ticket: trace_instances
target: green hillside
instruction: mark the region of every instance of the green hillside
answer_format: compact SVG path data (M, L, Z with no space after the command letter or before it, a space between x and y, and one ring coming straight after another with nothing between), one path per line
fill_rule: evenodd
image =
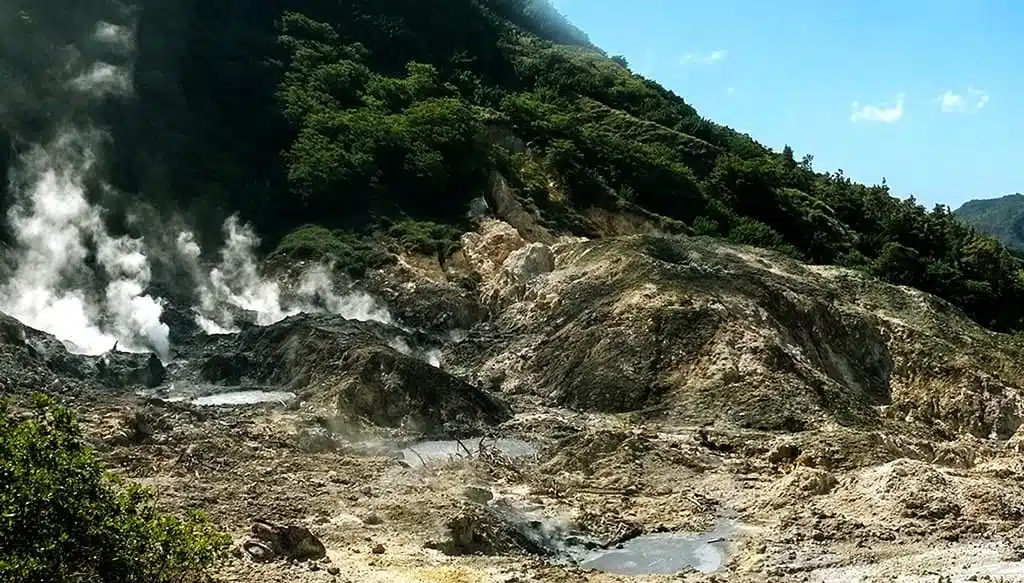
M911 200L896 200L885 185L855 184L841 173L816 173L811 155L797 161L789 148L775 153L744 134L704 118L680 96L632 72L623 58L606 56L544 2L532 0L351 0L199 1L158 2L142 1L134 66L135 100L108 109L115 151L109 168L117 187L149 205L186 214L212 238L223 216L235 209L255 224L268 243L305 256L335 255L358 267L371 263L372 241L390 237L443 251L465 223L468 201L490 195L493 176L501 174L549 229L595 236L610 233L593 219L595 208L615 214L635 209L663 231L706 234L784 251L804 261L845 265L936 294L956 304L984 325L1004 329L1020 327L1024 313L1024 290L1017 261L993 239L979 236L956 220L946 208L926 209ZM7 39L62 38L87 18L34 19L35 4L25 2L26 19L1 23ZM24 107L1 119L9 138L32 134L35 99L23 99ZM65 3L70 14L104 3L51 0L45 5ZM49 87L47 75L22 85ZM322 228L292 232L311 223Z
M974 200L968 201L955 211L954 216L983 233L996 238L1005 245L1016 251L1024 252L1024 194L1011 194L999 198Z

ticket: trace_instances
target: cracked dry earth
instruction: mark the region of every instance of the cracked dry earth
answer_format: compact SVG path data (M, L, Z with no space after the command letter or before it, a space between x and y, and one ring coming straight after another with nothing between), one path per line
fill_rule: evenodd
M208 407L139 396L132 390L65 391L102 459L112 468L156 489L169 509L202 509L234 537L236 552L221 569L228 582L278 582L779 581L1024 581L1024 469L1021 430L1024 350L1011 338L983 330L937 299L840 269L804 266L769 253L702 240L623 237L590 241L528 242L509 224L486 220L444 268L410 256L362 284L440 347L442 372L393 348L398 328L304 315L229 338L195 341L183 366L166 373L224 386L244 376L297 394L295 402ZM571 563L566 548L583 540L613 550L649 533L708 533L697 550L707 573L690 568L674 574L618 575ZM306 527L324 544L327 556L319 560L258 562L239 549L257 520ZM476 435L527 440L537 454L513 458L488 447L472 448L453 458L412 464L398 452L417 439ZM55 363L68 370L67 360L20 347L19 333L6 323L0 341L0 381L50 387ZM151 388L165 381L152 375L143 377ZM479 281L472 292L453 281Z

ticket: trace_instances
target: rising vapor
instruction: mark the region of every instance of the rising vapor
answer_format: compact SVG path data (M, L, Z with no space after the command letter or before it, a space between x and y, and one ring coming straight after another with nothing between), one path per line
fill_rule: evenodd
M112 96L123 97L131 93L131 72L127 65L117 65L100 60L84 62L85 52L69 46L65 51L55 51L45 69L65 71L65 108L48 113L53 122L48 142L34 146L18 160L9 189L15 199L6 216L15 239L15 265L11 278L0 287L0 309L32 327L54 334L73 351L90 354L104 353L118 343L120 348L131 351L153 351L166 360L169 354L168 327L160 322L163 302L144 293L152 275L141 238L113 237L106 228L102 210L89 203L86 184L96 173L104 134L93 127L87 115L92 101ZM131 33L126 29L101 20L83 42L110 45L127 51Z
M116 100L131 98L133 87L131 60L135 49L134 31L124 23L125 13L98 14L105 5L91 3L80 8L88 11L88 18L76 18L74 33L36 28L36 20L10 7L0 8L0 68L13 71L0 95L0 132L9 131L23 143L33 142L15 162L8 187L10 203L6 218L12 234L13 267L9 278L0 284L0 310L37 329L52 333L75 353L100 354L113 349L155 353L166 363L170 358L170 329L161 319L166 302L146 292L154 278L149 251L159 250L161 260L166 256L166 232L151 232L148 237L114 236L108 228L106 212L90 196L97 187L109 191L102 179L103 147L108 139L99 112ZM284 294L278 282L262 276L256 256L259 240L251 227L232 215L224 224L224 244L215 267L203 268L202 252L192 232L179 232L173 254L183 265L192 282L174 281L173 285L195 288L194 319L207 334L238 332L241 316L257 325L268 325L300 312L329 312L349 318L394 323L390 313L365 293L338 293L328 267L318 265L304 271L293 289ZM32 120L33 132L18 131L20 117ZM80 38L72 45L53 44L57 38ZM59 19L46 19L47 26L61 26ZM45 120L47 127L38 130L39 120ZM81 29L78 23L94 23Z
M242 223L233 215L224 222L225 243L221 250L219 263L204 274L198 260L202 252L192 233L182 231L177 238L178 250L182 257L193 264L192 270L197 283L198 304L195 308L197 324L208 334L234 333L240 329L237 319L240 310L254 315L254 325L269 325L295 314L325 312L340 315L348 319L394 324L391 314L370 296L361 292L338 294L328 266L319 264L305 269L286 300L278 282L263 276L258 267L256 253L260 240L250 226Z

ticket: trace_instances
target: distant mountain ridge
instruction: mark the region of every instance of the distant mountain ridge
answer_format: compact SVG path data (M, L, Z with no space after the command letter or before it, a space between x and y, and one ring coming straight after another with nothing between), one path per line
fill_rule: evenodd
M1018 251L1024 251L1024 194L1016 193L997 198L970 200L954 211L954 216L963 222L975 228L980 232L994 237L1006 246Z

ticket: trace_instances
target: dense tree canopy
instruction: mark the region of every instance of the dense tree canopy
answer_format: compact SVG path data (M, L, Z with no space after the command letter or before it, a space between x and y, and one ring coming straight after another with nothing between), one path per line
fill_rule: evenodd
M143 1L138 17L134 79L136 99L107 120L115 139L113 167L116 186L155 205L192 213L195 222L213 232L224 215L236 209L284 252L351 254L355 240L398 232L421 243L437 234L437 249L445 249L463 223L469 200L489 195L492 176L499 172L550 228L593 235L602 233L585 218L587 208L633 208L662 218L662 228L774 248L806 261L856 267L894 283L914 286L949 300L983 324L1000 329L1020 328L1024 317L1024 289L1018 260L999 244L957 221L945 207L930 209L892 196L886 185L855 184L841 172L816 173L811 155L797 161L790 147L776 153L743 134L703 118L682 97L630 71L626 59L605 55L543 0L278 0L255 3L238 0L161 2ZM35 3L23 7L31 23ZM25 24L1 22L4 30Z

